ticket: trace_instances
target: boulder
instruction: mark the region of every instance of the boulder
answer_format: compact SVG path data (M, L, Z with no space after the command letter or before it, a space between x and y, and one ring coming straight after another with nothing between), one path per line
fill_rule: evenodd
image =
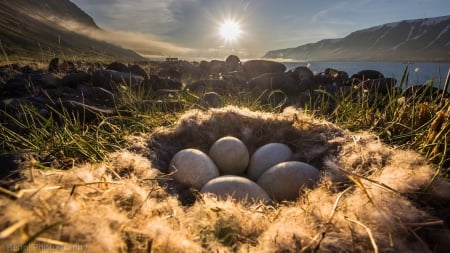
M143 77L129 73L114 71L116 70L99 70L92 73L92 82L94 86L101 87L114 92L118 91L119 86L122 85L134 86L140 84L144 79Z
M222 106L223 104L222 98L218 93L214 92L206 92L201 98L198 104L206 108L217 108Z
M242 65L240 60L238 56L234 55L230 55L226 58L225 63L225 64L227 72L237 71L241 71L242 69Z
M207 80L199 80L192 83L186 85L185 89L191 92L195 93L200 94L211 91L215 92L219 94L225 94L229 91L227 88L227 82L223 80L219 79L209 79Z
M113 70L119 72L123 72L125 73L130 72L130 71L127 65L124 64L120 62L115 61L117 62L113 62L106 67L107 70Z
M207 193L216 195L219 200L225 200L229 197L241 202L254 203L258 202L269 203L271 202L271 200L267 193L256 183L244 177L232 175L223 176L217 177L207 182L201 189L201 193Z
M144 87L149 88L151 88L151 90L156 91L161 89L166 90L180 90L182 87L182 83L177 80L166 78L160 78L159 76L155 75L150 75L148 79L144 80L143 83Z
M272 199L276 201L281 201L285 200L289 201L293 201L297 199L302 188L312 188L320 180L320 172L314 167L306 163L295 161L289 161L287 162L280 163L272 167L262 174L257 181L257 184L261 186Z
M6 96L10 98L17 97L22 97L39 93L43 89L53 89L57 87L61 79L57 76L50 73L46 73L35 72L28 74L20 74L15 76L7 81L3 88L3 92Z
M393 94L393 92L397 92L397 94L401 94L401 90L397 87L397 80L394 78L380 78L378 79L369 79L362 82L362 84L363 88L369 90L370 93L375 95L378 94L384 95Z
M265 73L281 73L285 71L287 67L283 64L278 62L265 60L251 60L246 62L243 65L243 70L246 74L248 79L250 79Z
M362 70L357 73L352 75L351 78L352 79L357 79L361 81L367 80L370 79L377 79L384 78L384 75L380 72L376 70Z
M132 65L128 68L130 73L143 77L144 79L148 79L149 78L149 74L140 66L136 64L135 64L133 65Z
M283 92L288 95L293 94L297 94L301 91L298 84L298 81L294 79L290 73L286 72L282 73L268 73L260 75L248 81L248 86L251 90L252 94L255 96L260 96L263 92L268 95L275 90L279 90Z
M320 86L326 86L330 85L339 86L347 85L349 80L349 77L346 71L341 71L331 68L326 68L325 71L318 74L314 77L316 81L316 83Z
M61 79L60 84L62 86L69 87L73 89L77 88L79 85L87 83L91 81L91 75L88 74L88 73L81 71L79 72L75 72L68 74Z
M315 80L315 78L313 72L307 67L303 66L299 66L292 71L291 74L294 80L296 80L298 84L298 86L301 92L307 91L311 91L318 88L319 87Z

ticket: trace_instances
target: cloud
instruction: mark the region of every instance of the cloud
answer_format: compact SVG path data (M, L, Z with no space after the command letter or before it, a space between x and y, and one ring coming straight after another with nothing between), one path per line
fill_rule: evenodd
M131 49L143 55L177 55L190 53L195 50L177 45L176 44L163 41L153 35L136 32L116 30L101 30L90 27L87 27L77 22L65 20L55 16L48 16L47 19L65 29L94 39L107 42L122 47ZM38 16L35 18L43 18Z

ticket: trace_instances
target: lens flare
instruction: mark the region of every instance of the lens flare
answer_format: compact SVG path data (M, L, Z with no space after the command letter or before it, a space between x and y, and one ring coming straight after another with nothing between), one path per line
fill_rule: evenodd
M226 20L220 25L219 29L219 33L222 38L227 42L232 42L238 39L242 32L241 28L239 23L233 20Z

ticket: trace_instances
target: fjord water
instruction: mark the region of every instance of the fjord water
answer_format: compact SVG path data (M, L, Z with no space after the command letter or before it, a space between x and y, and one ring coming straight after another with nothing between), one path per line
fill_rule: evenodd
M447 73L450 69L450 62L416 62L412 63L392 62L334 62L319 61L315 62L283 62L288 70L299 66L308 66L313 72L318 73L322 72L327 68L331 68L347 72L349 76L353 75L359 71L369 69L380 71L385 77L391 77L396 78L399 82L401 79L405 68L408 67L409 78L406 86L410 86L424 83L429 80L433 80L436 87L443 87Z

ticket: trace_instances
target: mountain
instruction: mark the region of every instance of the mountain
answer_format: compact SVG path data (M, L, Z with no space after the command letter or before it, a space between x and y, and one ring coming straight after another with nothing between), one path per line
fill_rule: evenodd
M72 28L69 28L65 23L70 22L75 25L79 29L87 29L90 31L102 31L96 24L93 19L74 4L68 0L0 0L0 57L5 55L10 58L30 58L28 59L47 58L56 56L98 59L98 58L117 59L142 59L142 57L133 51L101 41L93 39L76 31Z
M450 61L450 15L439 17L422 19L406 20L377 26L362 30L356 31L343 38L335 39L327 39L293 48L274 50L266 53L264 58L280 58L300 60L319 61L354 61L358 60L377 61Z

